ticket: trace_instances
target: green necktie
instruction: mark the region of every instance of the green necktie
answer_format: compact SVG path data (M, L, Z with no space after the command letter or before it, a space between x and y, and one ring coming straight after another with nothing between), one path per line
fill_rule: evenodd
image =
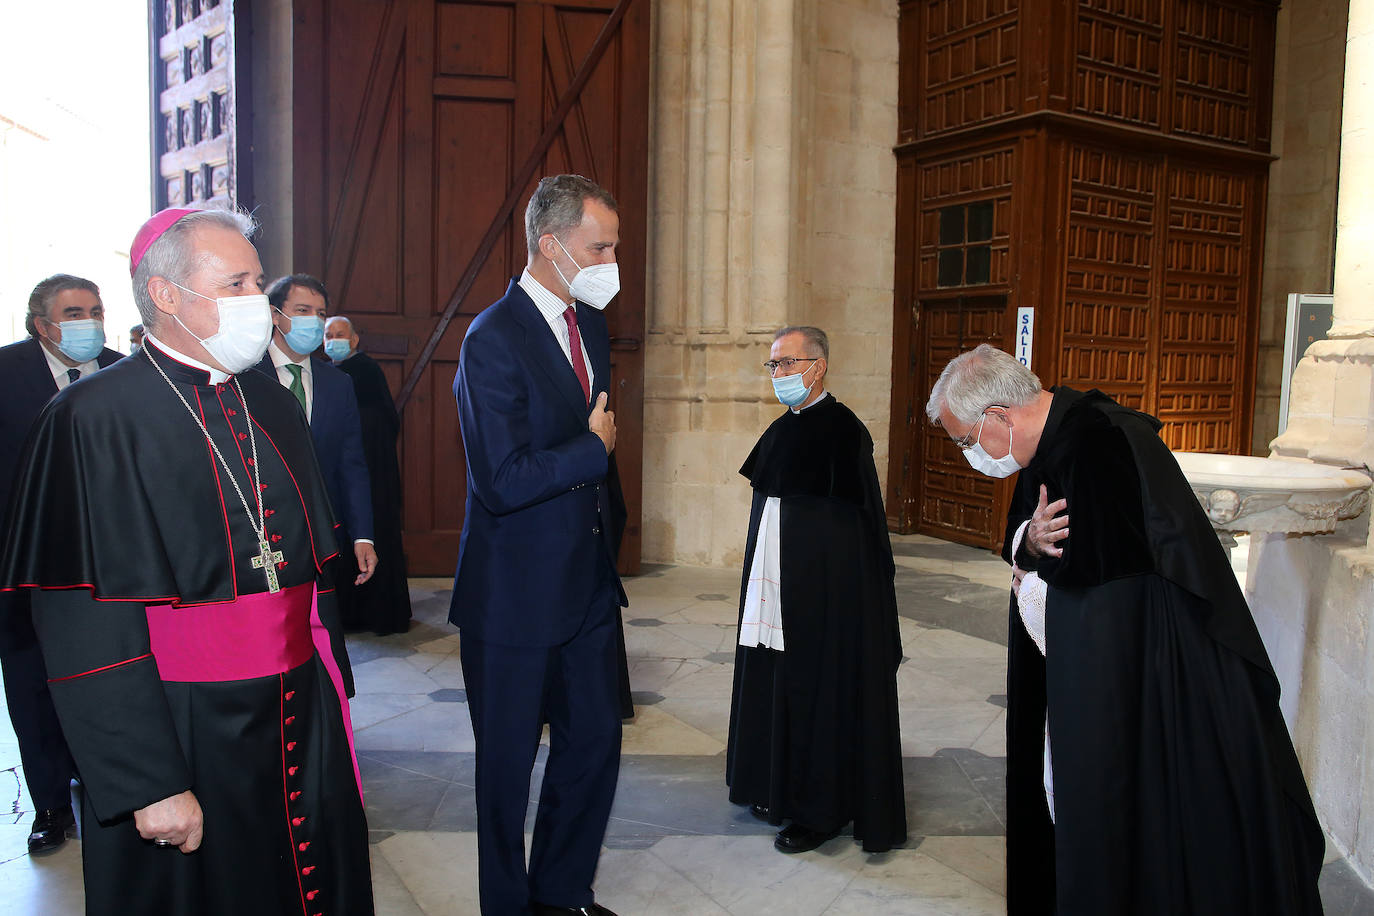
M293 393L299 402L303 410L308 412L306 394L302 380L302 366L292 363L288 363L285 367L292 376L292 380L289 386L289 390Z

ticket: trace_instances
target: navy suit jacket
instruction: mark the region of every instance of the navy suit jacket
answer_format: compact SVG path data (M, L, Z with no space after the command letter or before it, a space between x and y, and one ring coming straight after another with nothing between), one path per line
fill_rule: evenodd
M0 348L0 427L0 519L5 514L15 473L25 449L29 430L47 402L59 392L41 344L35 336L26 340ZM33 639L29 615L25 613L0 613L0 638L0 647L26 645ZM97 357L97 363L102 369L122 358L122 354L105 347ZM112 507L118 505L118 494L110 494Z
M361 422L352 379L340 370L320 360L312 358L313 398L309 424L317 457L335 515L341 526L338 536L341 550L351 557L353 540L361 538L372 540L374 535L370 480L362 443ZM280 383L280 379L269 353L256 368Z
M41 344L35 336L26 340L0 348L0 424L0 513L7 504L13 477L24 449L28 432L41 410L58 391ZM105 347L97 356L97 364L103 368L122 358L122 354Z
M576 374L549 326L528 295L513 281L503 298L476 316L463 342L454 388L467 467L467 502L449 620L476 638L499 645L539 647L563 644L578 632L599 589L611 582L622 607L626 603L613 559L611 499L605 484L610 461L600 438L588 429L589 408ZM592 404L610 384L609 342L605 314L578 302L578 329L593 368Z

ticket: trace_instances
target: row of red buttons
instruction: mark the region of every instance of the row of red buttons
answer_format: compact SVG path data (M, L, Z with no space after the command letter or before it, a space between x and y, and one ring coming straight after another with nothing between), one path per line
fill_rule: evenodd
M301 815L289 818L292 828L301 827L307 820L307 816ZM314 865L305 865L300 867L300 874L304 877L309 877L318 866ZM313 902L320 893L320 889L316 888L305 892L305 900ZM300 841L296 847L299 853L305 853L311 846L310 841ZM297 802L302 796L301 790L292 790L288 796L290 802ZM286 715L283 720L284 727L292 727L296 720L296 715ZM287 753L294 752L298 742L290 739L285 745ZM297 765L292 765L287 768L288 776L295 777L301 768ZM285 702L292 701L296 691L287 691L284 695ZM273 541L280 540L280 535L273 535ZM323 916L323 913L315 913L311 916ZM279 566L286 565L284 560Z

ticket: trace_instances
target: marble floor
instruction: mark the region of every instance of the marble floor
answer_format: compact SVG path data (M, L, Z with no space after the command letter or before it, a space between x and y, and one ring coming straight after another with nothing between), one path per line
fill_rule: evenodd
M868 856L848 836L834 839L813 853L787 857L772 850L771 829L727 801L723 777L739 577L737 570L654 566L625 583L632 602L624 622L637 717L625 727L620 783L596 882L598 901L625 916L811 914L990 916L1004 912L1003 876L1006 566L987 553L919 536L893 539L904 653L898 678L910 840L904 849ZM455 630L446 623L448 580L413 579L410 585L417 619L406 635L349 637L358 693L352 708L371 830L377 912L383 916L460 916L477 913L472 739ZM32 816L7 716L0 719L0 791L10 800L0 817L0 915L73 916L82 909L79 840L43 857L28 857L24 842ZM1374 914L1374 893L1334 854L1323 872L1322 889L1328 915ZM530 794L537 798L542 750Z

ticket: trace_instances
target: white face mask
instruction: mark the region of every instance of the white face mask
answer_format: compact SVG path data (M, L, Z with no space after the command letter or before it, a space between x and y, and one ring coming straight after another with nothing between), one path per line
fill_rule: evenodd
M611 300L618 294L620 287L618 264L614 262L580 267L558 238L554 237L559 246L580 269L570 282L563 275L556 262L552 262L561 279L568 285L570 295L575 299L581 301L598 310L604 310Z
M262 359L271 340L273 328L269 300L265 294L212 298L168 280L180 289L192 294L215 302L218 310L219 330L209 338L201 338L184 325L178 316L173 316L179 325L201 343L212 357L230 374L236 374L254 366Z
M1013 428L1008 428L1008 454L1002 458L992 458L981 445L981 432L986 413L980 418L978 435L973 445L962 450L964 457L973 469L987 476L1000 479L1010 476L1021 468L1012 454Z

